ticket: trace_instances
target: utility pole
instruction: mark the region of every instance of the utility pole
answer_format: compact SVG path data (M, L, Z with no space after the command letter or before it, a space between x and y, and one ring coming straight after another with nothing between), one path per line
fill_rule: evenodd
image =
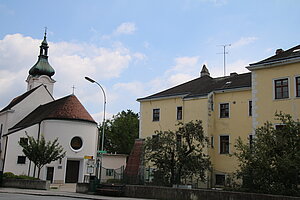
M223 45L219 45L217 46L222 46L223 48L223 52L218 54L223 54L223 58L224 58L223 62L225 63L223 63L224 69L224 76L226 76L226 54L228 54L228 50L226 53L226 47L231 46L231 44L227 44Z

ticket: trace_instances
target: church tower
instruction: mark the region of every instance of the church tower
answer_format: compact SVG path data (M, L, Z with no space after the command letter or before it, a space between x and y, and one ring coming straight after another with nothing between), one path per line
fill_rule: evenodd
M29 70L29 74L26 80L27 84L28 83L27 87L27 91L28 91L42 84L45 85L49 92L53 95L53 88L54 84L56 81L50 77L56 74L54 70L51 66L48 61L48 49L49 47L46 38L46 30L45 32L44 39L41 44L40 49L40 53L38 57L38 60L34 66Z

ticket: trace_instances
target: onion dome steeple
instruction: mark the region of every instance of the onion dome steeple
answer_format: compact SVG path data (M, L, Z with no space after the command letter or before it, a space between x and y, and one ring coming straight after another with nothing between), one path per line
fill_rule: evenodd
M46 38L46 29L45 32L44 39L42 42L40 48L40 55L38 56L38 60L36 64L29 70L29 74L35 77L43 75L46 75L50 77L54 75L55 73L54 69L51 66L48 61L48 49L49 47Z

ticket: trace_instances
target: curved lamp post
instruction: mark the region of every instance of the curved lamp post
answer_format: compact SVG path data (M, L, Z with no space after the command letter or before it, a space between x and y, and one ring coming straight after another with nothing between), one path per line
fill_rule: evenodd
M105 117L106 101L106 95L104 90L102 86L96 81L88 77L85 77L85 79L92 83L96 83L101 89L103 93L104 99L103 117L102 128L102 136L101 149L100 154L101 152L101 161L100 176L100 180L101 182L101 178L102 162L102 155L104 151L104 139L105 133L104 135L105 131ZM98 149L97 154L99 150L99 137L98 139ZM98 170L96 171L97 173L98 175ZM98 167L98 164L97 165Z

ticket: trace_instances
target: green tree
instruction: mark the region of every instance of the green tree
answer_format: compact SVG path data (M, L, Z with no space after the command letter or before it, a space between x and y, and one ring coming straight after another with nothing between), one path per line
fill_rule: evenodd
M110 120L107 120L106 123L105 127L104 146L105 150L109 151L110 152L115 152L119 153L130 154L132 148L134 144L135 139L139 138L138 137L139 127L139 123L138 114L130 110L126 110L128 111L121 111ZM100 127L99 132L100 136L102 136L102 127Z
M275 115L275 119L279 121L281 125L277 129L271 122L266 122L263 126L256 129L253 144L245 143L239 138L235 146L237 150L234 155L238 158L240 168L237 172L237 177L243 180L241 187L252 192L256 192L276 194L296 195L300 194L298 189L300 166L300 125L299 121L294 121L290 115L280 113Z
M39 177L41 168L45 165L51 163L51 162L62 158L65 157L66 152L62 150L64 149L63 148L58 142L58 138L57 138L52 142L50 141L46 142L46 141L43 135L42 135L40 139L36 139L33 137L26 134L28 141L28 143L19 141L19 145L23 148L23 152L28 159L33 162L38 169L38 179ZM33 176L35 177L35 170Z
M154 136L152 138L148 137L145 142L145 162L156 168L154 174L154 183L169 186L176 184L181 184L182 178L195 178L204 181L206 177L206 171L210 169L211 162L208 156L204 152L207 147L207 137L205 137L202 125L202 122L197 120L195 123L192 121L185 124L180 123L177 131L156 131Z

